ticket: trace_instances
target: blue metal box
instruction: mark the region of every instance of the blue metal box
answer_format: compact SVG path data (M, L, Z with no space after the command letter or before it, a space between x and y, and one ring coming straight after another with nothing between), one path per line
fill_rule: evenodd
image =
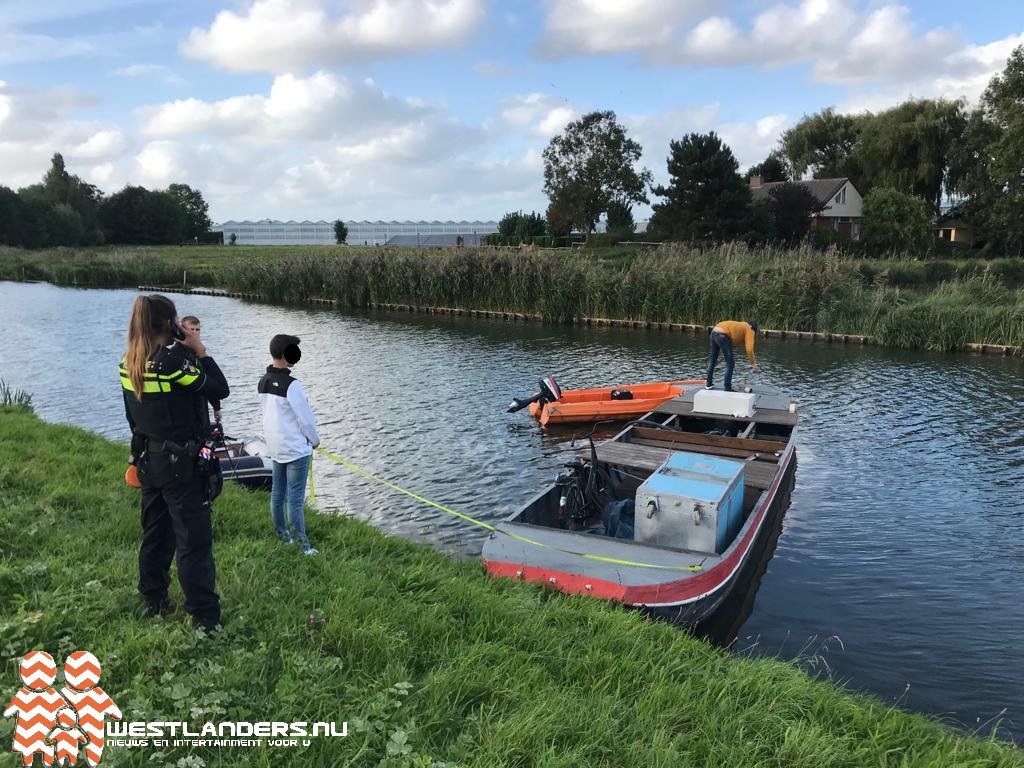
M693 453L675 452L638 488L636 495L636 516L635 541L720 554L731 544L743 523L744 462Z

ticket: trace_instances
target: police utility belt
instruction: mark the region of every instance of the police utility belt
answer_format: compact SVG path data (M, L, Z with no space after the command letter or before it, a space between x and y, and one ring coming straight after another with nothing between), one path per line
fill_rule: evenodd
M152 472L152 465L146 460L147 456L159 453L166 457L171 476L167 478L152 478L157 481L173 479L177 483L187 483L197 476L206 480L211 501L221 492L223 481L219 458L215 454L215 446L212 440L202 441L193 439L181 442L151 438L145 438L145 448L142 453L140 465L143 476Z

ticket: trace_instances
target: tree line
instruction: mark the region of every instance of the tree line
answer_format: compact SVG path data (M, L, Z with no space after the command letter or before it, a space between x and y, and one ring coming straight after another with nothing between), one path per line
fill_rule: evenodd
M0 185L0 244L28 248L114 244L167 244L209 239L210 222L207 205L200 191L185 184L172 184L165 190L150 190L140 186L129 185L107 197L95 186L68 172L61 154L56 152L42 182L15 190Z
M953 214L973 226L988 248L1016 254L1024 250L1024 120L1020 119L1024 96L1024 46L1017 47L1010 56L1003 72L993 77L975 108L962 100L912 99L879 113L840 114L831 107L804 118L783 134L777 147L747 174L775 184L766 201L755 202L732 150L714 133L691 133L670 142L667 164L669 184L652 186L652 172L637 166L643 150L610 111L592 112L571 123L544 150L544 190L550 203L543 218L529 219L521 212L507 214L500 227L502 235L525 236L540 229L556 238L575 230L591 234L602 215L607 216L609 232L632 233L632 205L654 201L646 238L699 241L734 240L796 242L808 235L810 217L824 208L800 179L848 178L865 198L863 240L879 249L925 250L934 244L943 201L951 202Z

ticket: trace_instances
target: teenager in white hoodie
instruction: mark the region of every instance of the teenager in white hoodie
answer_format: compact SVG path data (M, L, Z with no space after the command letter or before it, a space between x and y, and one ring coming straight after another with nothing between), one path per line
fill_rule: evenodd
M299 337L280 334L274 336L270 343L270 351L273 361L258 383L265 437L273 463L273 481L270 504L272 520L278 537L285 543L298 542L307 556L315 555L319 552L310 545L305 531L303 505L312 452L320 443L316 422L301 382L291 376L289 365L295 365L300 360ZM285 500L289 514L285 517Z

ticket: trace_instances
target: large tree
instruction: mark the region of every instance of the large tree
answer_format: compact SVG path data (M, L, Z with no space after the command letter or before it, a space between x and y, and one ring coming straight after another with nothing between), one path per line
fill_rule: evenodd
M963 141L953 162L951 176L953 188L966 198L962 207L966 216L978 229L978 236L986 242L986 246L1018 254L1024 252L1024 107L1024 46L1018 46L1011 54L1003 72L993 77L981 98L980 106L969 118Z
M609 234L613 234L622 237L632 237L636 231L636 226L631 207L627 204L617 201L612 201L609 206L607 213L607 230Z
M101 207L100 214L108 242L123 244L165 244L179 242L185 237L189 224L184 211L176 198L166 191L153 191L137 186L128 186L106 199Z
M865 197L863 209L863 242L875 253L916 254L930 250L938 235L929 209L921 198L892 188L876 187Z
M936 215L948 186L951 157L963 140L967 119L962 101L924 100L910 100L863 120L858 138L857 151L865 182L861 192L866 194L874 186L890 187L922 198Z
M208 206L200 191L185 184L176 183L170 185L167 190L167 194L176 201L184 213L185 219L184 235L189 239L200 238L209 232L211 224L208 214Z
M535 212L527 214L520 210L506 213L498 223L498 233L502 236L508 238L517 238L522 241L537 236L542 236L546 234L546 224L543 216Z
M781 182L787 182L791 180L788 164L782 154L777 150L770 153L766 159L760 163L753 166L747 172L747 177L759 177L762 183Z
M649 229L659 237L678 240L726 240L745 235L749 225L751 198L749 186L739 175L737 162L731 150L715 133L705 134L692 133L679 140L670 141L670 155L667 162L670 181L667 186L659 186L653 190L655 195L665 198L664 202L654 204Z
M544 151L544 191L553 205L579 230L588 233L592 232L601 214L615 201L625 204L647 202L645 191L651 180L650 170L635 168L642 153L641 145L626 136L625 128L618 124L614 111L594 111L568 124L562 134L554 137Z
M550 202L545 214L545 219L547 231L553 238L564 238L570 235L573 227L573 224L567 211L566 206L557 198Z
M793 127L785 131L781 139L781 150L788 162L795 178L802 178L807 170L816 178L836 178L849 177L860 191L865 189L863 173L857 153L857 140L867 115L854 116L838 113L830 107L817 114L806 116Z
M348 232L347 226L342 219L334 220L333 227L337 244L345 244L347 240Z
M103 197L99 189L67 171L63 157L60 153L55 153L51 159L51 165L44 177L41 185L32 185L53 209L50 216L54 219L53 245L99 244L103 239L98 220L98 209ZM81 223L80 227L74 223L74 217L69 215L67 211L57 212L56 206L69 206L78 216Z
M776 237L779 241L789 245L795 245L804 239L810 230L811 216L822 211L825 207L804 183L797 182L787 182L769 190L769 205L772 212Z

